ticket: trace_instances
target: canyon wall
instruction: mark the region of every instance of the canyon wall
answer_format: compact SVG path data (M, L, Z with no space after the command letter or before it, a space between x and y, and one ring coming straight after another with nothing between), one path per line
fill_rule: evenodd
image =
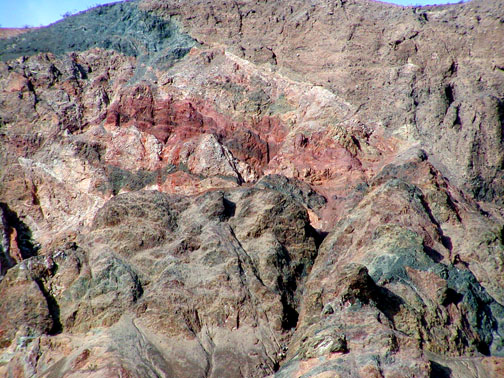
M46 28L0 33L0 165L0 375L11 377L338 377L499 377L504 373L504 1L481 0L447 6L403 7L367 0L212 1L146 0L111 4L76 14Z

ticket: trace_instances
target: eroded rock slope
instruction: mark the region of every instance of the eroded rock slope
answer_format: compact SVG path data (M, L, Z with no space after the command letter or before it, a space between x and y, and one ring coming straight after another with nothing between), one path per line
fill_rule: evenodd
M211 1L142 0L97 7L44 28L7 33L0 46L0 375L11 377L127 376L132 377L496 377L504 375L504 138L504 2L480 0L450 6L400 7L367 0Z

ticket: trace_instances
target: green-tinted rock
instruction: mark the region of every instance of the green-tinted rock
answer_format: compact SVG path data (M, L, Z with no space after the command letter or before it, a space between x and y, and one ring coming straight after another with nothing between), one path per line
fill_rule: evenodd
M99 7L66 18L47 27L28 32L16 37L0 41L0 60L8 60L23 56L29 56L41 53L48 52L58 55L73 51L83 51L93 48L111 49L126 55L138 57L141 63L152 65L170 65L185 56L196 43L190 36L180 33L175 23L139 9L136 2L123 2Z

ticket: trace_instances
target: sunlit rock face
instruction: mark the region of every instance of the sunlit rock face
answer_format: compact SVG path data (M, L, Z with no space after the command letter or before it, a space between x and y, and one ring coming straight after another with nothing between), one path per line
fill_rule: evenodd
M0 375L10 377L159 377L495 377L504 376L504 21L503 1L477 0L449 6L403 7L365 0L262 2L140 0L94 8L42 29L0 30L0 192Z

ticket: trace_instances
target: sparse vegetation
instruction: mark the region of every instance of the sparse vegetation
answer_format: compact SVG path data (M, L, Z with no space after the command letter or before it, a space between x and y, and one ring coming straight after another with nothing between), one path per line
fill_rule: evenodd
M69 11L68 11L64 13L60 16L64 19L69 17L73 15L73 13Z

